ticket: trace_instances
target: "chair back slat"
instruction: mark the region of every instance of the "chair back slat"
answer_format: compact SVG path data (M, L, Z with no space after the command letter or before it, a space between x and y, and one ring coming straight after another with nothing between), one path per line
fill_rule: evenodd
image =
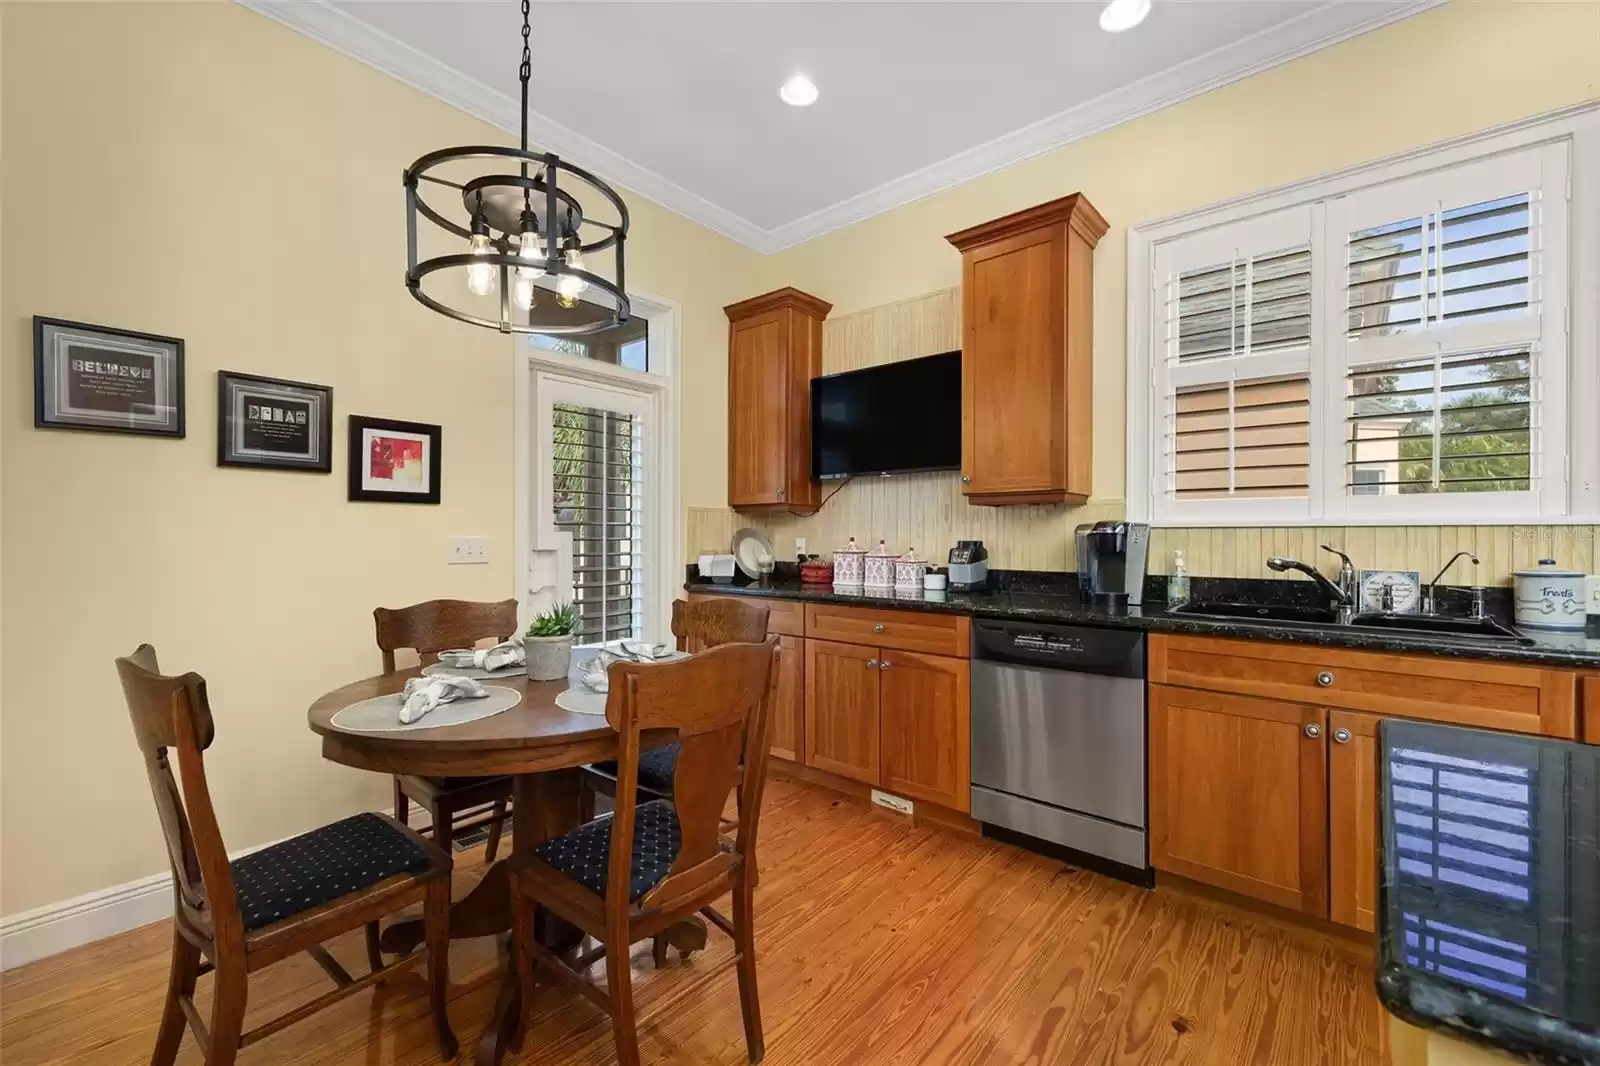
M386 673L395 671L395 650L410 649L416 651L424 665L436 661L438 651L471 647L483 639L506 640L516 633L518 602L515 598L497 602L481 602L454 600L433 600L398 609L378 608L374 610L376 637Z
M692 602L676 599L672 604L671 628L678 650L696 653L727 643L761 643L767 636L769 609L765 606L725 598Z
M203 677L192 672L176 676L161 675L154 649L146 643L116 663L135 735L143 757L173 873L179 920L207 939L218 935L223 927L243 932L232 877L205 776L202 753L214 740L214 723ZM170 753L177 751L182 787L173 774Z
M682 746L674 775L673 799L682 832L682 845L667 878L644 899L669 898L679 893L674 880L690 877L697 867L717 859L724 849L718 825L730 792L765 773L767 721L770 715L778 642L776 636L761 643L724 644L686 660L664 664L616 663L611 667L606 719L621 735L618 784L612 833L611 879L609 890L625 890L630 859L634 811L637 804L637 758L640 731L676 729ZM753 850L754 834L744 832L743 823L752 813L741 808L740 844Z

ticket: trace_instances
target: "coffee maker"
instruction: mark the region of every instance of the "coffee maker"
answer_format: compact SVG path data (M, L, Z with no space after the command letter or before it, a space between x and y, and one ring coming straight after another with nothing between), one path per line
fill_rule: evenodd
M1147 524L1115 521L1078 525L1075 531L1079 586L1085 601L1114 607L1142 605L1142 595L1147 569L1150 529Z

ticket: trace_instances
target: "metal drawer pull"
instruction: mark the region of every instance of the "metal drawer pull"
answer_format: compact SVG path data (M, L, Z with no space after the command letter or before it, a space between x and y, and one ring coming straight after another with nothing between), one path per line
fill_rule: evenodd
M1333 738L1337 744L1347 744L1351 739L1351 734L1349 730L1344 728L1339 728L1334 731Z
M1330 672L1323 671L1316 674L1316 683L1322 687L1330 687L1334 682L1334 675Z
M1310 723L1304 726L1304 734L1309 738L1315 739L1321 736L1321 727L1315 723Z
M873 626L873 631L880 634L886 631L885 625L880 623Z

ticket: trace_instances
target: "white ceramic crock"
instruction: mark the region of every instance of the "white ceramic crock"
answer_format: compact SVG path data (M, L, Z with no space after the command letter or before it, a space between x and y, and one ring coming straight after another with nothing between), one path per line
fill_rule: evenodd
M1582 630L1586 626L1585 574L1560 567L1553 560L1545 559L1535 568L1514 572L1515 622L1520 626L1545 629Z
M858 546L855 538L851 537L846 547L836 551L833 556L833 586L848 589L859 588L863 585L864 562L867 552Z
M867 588L889 589L895 586L895 566L896 556L887 546L885 541L880 540L876 548L866 555L864 562L863 584Z
M917 557L914 548L909 548L906 554L894 561L895 588L917 590L922 588L923 577L929 566L928 561Z

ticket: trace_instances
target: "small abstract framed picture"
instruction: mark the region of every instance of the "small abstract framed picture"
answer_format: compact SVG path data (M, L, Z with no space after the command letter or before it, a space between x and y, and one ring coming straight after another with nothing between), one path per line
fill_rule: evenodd
M34 316L35 426L180 438L185 437L184 343L181 339L44 317Z
M440 498L442 428L438 425L381 419L351 415L349 421L349 475L348 500L359 501L439 504Z
M332 393L331 387L227 371L218 371L218 465L237 466L331 473Z

